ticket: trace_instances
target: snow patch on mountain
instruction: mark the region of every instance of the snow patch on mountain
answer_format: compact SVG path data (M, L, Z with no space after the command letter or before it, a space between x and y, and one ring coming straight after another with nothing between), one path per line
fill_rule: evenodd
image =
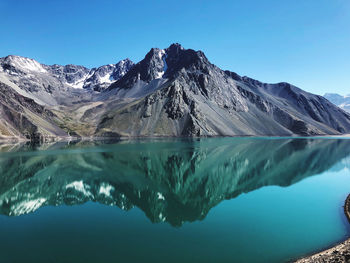
M114 80L113 76L110 75L112 74L107 74L104 76L99 78L100 82L103 83L112 83Z
M125 60L120 61L116 64L110 64L95 68L92 69L91 72L84 82L83 88L97 91L101 91L105 89L113 83L123 77L131 68L134 65L133 62L128 59L123 59Z
M163 66L162 71L158 72L155 77L155 79L159 79L162 78L167 68L167 65L165 60L166 58L166 53L164 49L157 50L158 54L157 54L159 58L163 63Z
M5 58L5 62L10 66L21 69L22 71L29 72L36 72L45 73L47 72L42 65L33 59L17 56L11 55Z
M85 78L77 80L76 82L72 83L67 83L66 81L66 85L67 85L75 89L83 89L84 84L86 79L86 76Z

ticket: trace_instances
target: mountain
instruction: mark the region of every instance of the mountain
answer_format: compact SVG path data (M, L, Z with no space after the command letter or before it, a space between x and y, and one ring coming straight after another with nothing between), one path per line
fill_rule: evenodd
M105 89L115 81L121 78L133 67L134 63L128 59L126 59L121 61L116 64L111 64L102 66L92 70L93 73L90 73L89 77L85 79L83 86L84 89L91 89L97 91L102 91Z
M120 108L115 102L114 108L102 115L101 120L97 125L96 133L100 135L107 134L113 134L121 136L210 136L259 135L313 135L346 133L350 131L350 115L341 110L322 97L308 93L288 83L268 84L257 81L247 77L242 77L232 72L222 70L209 62L203 52L182 48L179 44L174 44L165 50L153 49L122 78L111 85L108 90L117 99L134 98L134 103L123 104Z
M85 89L98 90L100 91L124 75L134 64L128 59L122 60L116 64L112 64L90 69L82 66L72 65L47 65L41 64L32 59L11 55L0 59L0 81L6 84L11 83L10 86L22 95L29 97L35 100L38 104L51 106L64 105L70 105L77 102L87 100L92 100L92 94L83 91Z
M128 59L122 60L116 64L112 64L90 69L82 66L72 65L52 65L50 66L39 63L32 59L11 55L0 59L0 81L2 96L0 101L2 108L2 113L0 116L0 140L11 139L20 139L45 140L45 138L64 137L71 135L78 135L75 131L80 129L80 125L79 120L71 120L69 113L73 110L80 109L84 109L84 105L93 101L97 91L102 91L112 83L122 77L133 66L133 62ZM36 128L31 128L30 133L23 125L30 125L19 121L20 117L9 118L14 115L24 117ZM80 130L90 132L91 129L87 123ZM43 115L40 113L43 110L50 113L53 116ZM7 97L11 97L11 106L8 100L5 104L3 100ZM22 102L24 97L29 99L24 105ZM79 136L84 136L87 134L80 131ZM33 113L33 109L40 109L38 112ZM14 107L14 105L20 105L20 107Z
M67 136L66 132L58 126L58 117L52 112L41 105L34 102L34 100L23 96L17 93L8 86L0 82L0 139L11 139L19 137L24 137L27 139L35 141L41 141L60 136Z
M334 104L343 109L346 111L350 112L350 95L344 96L338 95L340 94L331 93L327 93L323 96L327 99Z
M233 72L225 71L210 63L203 52L184 48L177 43L165 49L152 48L141 61L136 64L127 59L113 65L107 65L89 70L85 67L72 65L61 66L57 65L49 66L41 64L31 59L13 56L0 59L0 81L8 85L14 91L33 100L54 113L60 121L60 127L71 134L86 137L136 137L179 136L255 136L338 135L350 132L350 115L324 98L304 91L288 83L267 84L247 77L242 77Z
M131 144L117 143L119 144L104 145L99 142L58 143L38 146L47 148L43 151L36 151L28 144L14 147L12 152L2 153L0 160L0 214L15 216L33 212L43 206L77 205L90 201L118 207L124 210L129 210L134 207L139 207L152 222L166 222L174 226L180 226L184 223L204 219L212 208L221 202L255 190L265 186L275 185L285 187L330 169L350 155L350 140L290 139L262 140L249 138L240 140L225 138L218 140L205 139L150 142L135 142ZM348 167L349 163L342 163L342 167Z

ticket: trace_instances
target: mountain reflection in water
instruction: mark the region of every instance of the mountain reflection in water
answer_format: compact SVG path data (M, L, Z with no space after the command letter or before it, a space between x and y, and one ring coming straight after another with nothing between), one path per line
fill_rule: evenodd
M152 222L167 222L174 226L180 226L186 221L190 222L204 219L212 207L223 201L268 185L288 186L310 176L318 174L331 168L340 169L348 164L338 162L350 155L350 140L332 139L289 139L222 138L218 139L191 139L123 142L111 144L102 144L98 142L58 143L50 145L34 146L26 145L4 146L0 149L0 214L15 216L33 212L43 206L76 205L91 201L118 207L124 210L129 210L135 206L140 208Z

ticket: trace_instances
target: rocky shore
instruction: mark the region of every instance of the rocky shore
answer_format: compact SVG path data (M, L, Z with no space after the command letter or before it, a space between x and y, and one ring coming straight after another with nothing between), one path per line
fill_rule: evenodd
M350 239L347 239L347 240L331 248L318 253L311 256L300 259L295 262L298 263L329 263L350 262ZM344 211L346 216L350 223L350 195L348 195L344 205Z

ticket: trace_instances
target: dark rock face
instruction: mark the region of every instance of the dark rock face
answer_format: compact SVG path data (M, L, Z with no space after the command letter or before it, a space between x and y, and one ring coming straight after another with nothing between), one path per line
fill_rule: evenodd
M183 48L178 44L174 44L165 50L153 49L122 78L109 87L108 91L131 93L142 88L145 92L142 96L137 96L141 101L136 105L126 106L121 109L108 113L109 120L98 124L97 133L111 130L127 136L220 136L249 135L313 135L340 134L350 132L350 115L337 108L322 97L305 92L288 83L268 84L246 77L242 77L235 73L222 70L211 64L202 52ZM156 78L165 80L154 91L146 93ZM132 131L127 127L133 126ZM129 121L130 125L124 125Z
M90 71L91 70L82 66L70 65L60 66L62 65L53 65L51 66L46 66L47 70L59 79L62 83L66 83L70 85L74 85L77 83L81 82L87 76Z
M110 90L117 88L128 89L132 88L134 84L138 81L150 82L154 79L159 78L163 71L164 67L164 63L163 59L164 53L161 49L152 48L147 54L143 60L133 66L124 77L117 81L108 88Z
M141 61L134 65L129 59L123 60L116 64L105 65L91 70L81 66L70 65L64 66L55 65L47 66L30 59L12 56L0 59L0 82L6 83L22 95L30 98L39 104L54 107L69 128L71 133L84 134L81 136L113 136L121 137L146 136L252 136L335 135L350 133L350 114L337 107L324 98L304 91L288 83L267 84L229 71L224 71L209 62L203 52L190 49L185 49L178 44L173 44L165 49L152 48Z
M202 52L189 49L184 49L178 44L173 44L168 48L164 50L156 48L152 48L146 55L144 59L135 65L135 66L124 78L110 86L110 90L117 88L131 88L137 80L148 82L161 77L172 79L183 69L188 69L192 66L196 66L200 69L205 69L205 64L209 64L208 60Z

